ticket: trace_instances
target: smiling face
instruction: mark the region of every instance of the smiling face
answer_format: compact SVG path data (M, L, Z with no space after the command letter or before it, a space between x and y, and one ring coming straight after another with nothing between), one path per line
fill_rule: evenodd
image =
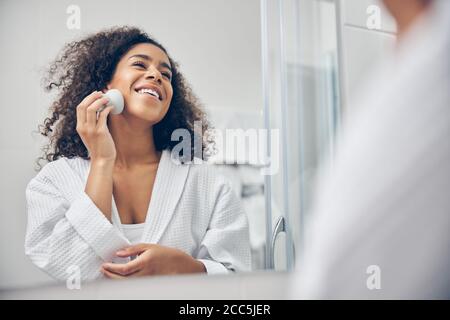
M121 58L117 66L112 79L106 88L111 89L116 89L120 90L124 97L125 107L123 113L124 116L131 115L147 121L152 125L156 124L163 119L169 108L173 93L171 82L172 73L169 59L162 49L154 45L146 43L142 43L134 46Z

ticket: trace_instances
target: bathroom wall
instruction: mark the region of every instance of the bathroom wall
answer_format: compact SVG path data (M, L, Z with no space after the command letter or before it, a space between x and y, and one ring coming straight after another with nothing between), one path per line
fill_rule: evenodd
M378 0L338 0L339 9L338 24L338 30L340 41L340 61L343 107L344 111L352 111L347 109L348 103L357 92L359 87L364 81L368 73L377 66L378 61L391 50L393 49L395 42L396 25L393 19L383 6L382 1ZM378 15L380 19L380 29L368 29L368 22L370 27L374 26L372 23ZM380 15L375 11L380 8Z

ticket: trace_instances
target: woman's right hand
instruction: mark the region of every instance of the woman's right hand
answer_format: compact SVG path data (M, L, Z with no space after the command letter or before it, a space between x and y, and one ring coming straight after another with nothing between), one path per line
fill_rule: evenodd
M113 106L109 106L101 111L97 120L97 111L103 107L108 102L108 98L103 96L102 92L98 91L95 91L84 98L82 102L77 107L77 120L76 129L87 149L88 149L91 160L101 160L114 161L116 157L116 150L114 142L107 126L107 116L113 108Z

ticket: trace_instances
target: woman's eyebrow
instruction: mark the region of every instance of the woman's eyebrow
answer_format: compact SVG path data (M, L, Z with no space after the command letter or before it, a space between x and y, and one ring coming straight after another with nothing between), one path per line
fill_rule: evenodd
M150 56L143 54L136 54L132 56L128 58L128 60L135 57L142 58L142 59L150 61L153 60ZM161 61L160 66L164 67L168 69L172 72L172 69L169 64L165 63L166 62L162 62Z

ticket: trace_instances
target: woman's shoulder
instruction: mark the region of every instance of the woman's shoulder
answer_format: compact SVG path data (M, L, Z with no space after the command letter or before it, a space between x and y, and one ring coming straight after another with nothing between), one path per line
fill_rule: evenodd
M86 160L80 157L66 158L68 157L62 157L58 159L47 163L46 163L37 174L35 178L39 179L40 178L50 178L56 175L64 175L64 173L67 173L67 170L72 170L78 172L84 170L89 167L89 160Z
M226 173L217 166L219 165L212 164L204 161L201 163L193 163L189 164L190 168L189 170L188 183L190 185L197 186L198 188L205 189L214 197L217 193L227 192L233 189L233 185L232 180L228 177Z
M227 181L225 176L223 174L218 168L217 165L203 161L199 162L195 163L196 162L188 164L190 168L190 174L191 176L196 178L197 179L203 179L220 182L223 183Z
M74 189L76 189L80 186L79 181L82 182L83 170L88 170L89 160L85 160L81 158L69 158L63 157L56 160L46 163L41 169L29 182L26 187L27 193L37 189L40 193L43 189L47 193L53 193L58 194L67 199L72 199Z

